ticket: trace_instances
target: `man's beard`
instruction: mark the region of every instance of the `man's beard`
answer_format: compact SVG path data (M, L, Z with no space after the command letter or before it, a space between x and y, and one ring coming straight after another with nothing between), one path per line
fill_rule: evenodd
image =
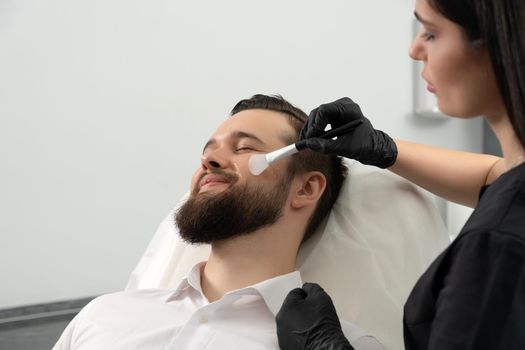
M210 243L230 239L251 233L260 228L274 224L282 215L283 208L288 196L291 180L286 176L279 184L270 190L266 189L261 186L250 186L246 184L239 185L232 182L230 187L219 193L193 193L189 199L175 212L175 220L182 238L186 241L193 244L204 243ZM223 174L219 171L214 173Z

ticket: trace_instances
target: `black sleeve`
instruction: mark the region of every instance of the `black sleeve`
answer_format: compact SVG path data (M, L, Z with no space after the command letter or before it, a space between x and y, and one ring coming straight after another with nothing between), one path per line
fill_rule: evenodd
M430 334L428 350L457 349L465 350L474 349L525 349L525 241L520 237L500 232L485 232L481 233L470 233L456 245L436 301L435 317Z

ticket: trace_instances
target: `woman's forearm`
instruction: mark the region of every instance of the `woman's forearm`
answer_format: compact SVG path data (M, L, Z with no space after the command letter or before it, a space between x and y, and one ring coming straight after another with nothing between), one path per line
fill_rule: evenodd
M441 197L454 202L474 208L477 203L480 188L487 183L492 169L501 158L495 156L450 150L443 148L417 144L401 140L395 140L398 150L397 162L389 170Z

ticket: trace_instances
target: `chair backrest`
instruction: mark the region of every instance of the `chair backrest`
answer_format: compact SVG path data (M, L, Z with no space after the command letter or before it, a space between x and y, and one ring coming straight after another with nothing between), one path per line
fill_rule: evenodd
M430 263L449 243L448 233L435 204L428 193L411 183L389 171L363 165L353 161L347 161L349 174L333 210L314 236L302 245L297 260L297 267L304 281L319 283L332 297L340 318L353 323L373 334L389 349L403 349L402 328L403 306L413 285ZM160 225L155 235L129 279L127 289L170 288L176 285L196 262L206 260L209 254L209 246L190 246L180 239L173 221L174 208Z

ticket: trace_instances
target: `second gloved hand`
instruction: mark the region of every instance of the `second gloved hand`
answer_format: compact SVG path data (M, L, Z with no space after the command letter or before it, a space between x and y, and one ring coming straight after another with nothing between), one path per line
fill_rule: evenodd
M379 130L374 129L369 120L363 115L359 106L348 97L344 97L336 101L322 105L311 111L307 122L301 132L300 140L306 140L306 147L315 151L324 153L333 154L357 160L364 164L376 166L383 168L389 167L395 163L397 156L397 148L395 142L385 133ZM326 127L329 123L333 129L349 123L355 124L355 127L350 130L347 134L340 136L336 139L324 139L319 137L325 132Z
M328 294L318 285L314 283L305 283L302 288L297 288L291 291L285 299L281 308L276 317L277 327L277 332L279 345L282 350L354 350L344 335L334 306L332 301Z

